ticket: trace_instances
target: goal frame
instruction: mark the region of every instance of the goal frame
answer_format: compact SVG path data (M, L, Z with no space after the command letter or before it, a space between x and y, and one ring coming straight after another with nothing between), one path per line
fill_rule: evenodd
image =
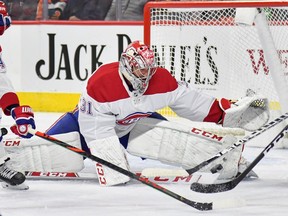
M183 1L177 2L170 1L168 2L148 2L145 4L144 11L144 40L145 44L150 45L150 41L151 15L150 10L153 8L172 8L176 6L176 4L178 8L192 7L195 8L219 8L224 7L228 8L237 7L243 7L241 8L248 7L269 7L267 6L274 7L282 7L287 6L288 8L288 0L287 2L283 1L267 1L263 2L253 1L215 1Z
M153 18L152 9L157 9L164 8L162 9L177 8L182 9L189 8L193 8L201 10L206 8L210 9L217 8L221 9L230 8L250 8L283 7L286 11L288 7L288 1L278 1L280 0L272 1L266 1L262 2L256 1L233 1L173 1L149 2L145 5L144 10L144 22L143 27L144 29L143 36L145 44L152 46L155 44L152 44L154 39L151 37L154 33L154 25L158 25L169 26L170 24L177 25L181 26L181 21L175 20L164 20L159 20ZM274 87L279 98L275 101L270 102L269 106L278 112L273 118L277 115L281 113L281 108L282 106L282 114L288 111L287 109L288 105L288 101L287 99L288 95L284 97L280 96L279 89L282 90L281 96L284 92L288 92L288 84L283 85L275 86L275 80L278 81L273 74L278 71L279 67L278 67L273 64L269 70L272 77L274 83ZM261 48L266 54L266 49L270 50L274 50L272 58L269 51L269 56L270 62L265 58L269 67L275 58L274 58L277 53L276 47L273 47L274 43L270 43L269 37L266 33L264 36L264 40L261 41L261 45L268 44ZM270 23L274 25L283 25L288 26L288 20L281 20L279 21L271 21ZM169 117L170 116L174 117L177 115L170 115L170 111L169 108L160 110L160 113L164 115L167 113ZM228 19L223 21L227 22L227 26L229 26L231 21ZM261 26L262 33L265 32L265 26ZM206 22L200 21L199 26L203 24L204 27ZM257 22L257 27L261 20L258 17ZM228 96L227 98L233 99L237 99L237 98ZM193 21L187 21L193 25ZM218 133L218 129L217 128L215 132L213 133ZM256 23L256 17L253 22ZM281 106L278 101L278 99L281 103ZM231 25L235 25L232 22ZM255 26L254 24L250 26Z

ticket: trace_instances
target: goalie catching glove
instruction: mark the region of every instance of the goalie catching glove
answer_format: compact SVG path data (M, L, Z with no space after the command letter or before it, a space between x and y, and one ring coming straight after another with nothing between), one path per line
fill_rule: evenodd
M219 123L223 125L223 127L240 128L249 131L253 131L258 129L262 126L268 122L270 116L268 99L256 94L252 94L254 95L249 95L241 99L234 103L232 103L226 99L222 99L218 102L220 107L224 112L222 118Z

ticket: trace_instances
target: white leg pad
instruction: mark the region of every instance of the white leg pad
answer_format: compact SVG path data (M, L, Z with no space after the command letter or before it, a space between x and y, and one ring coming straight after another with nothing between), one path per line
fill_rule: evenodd
M34 171L51 172L56 171L61 172L66 172L70 171L77 172L83 169L84 167L83 157L62 147L45 140L35 136L29 139L20 139L22 138L8 139L4 140L4 146L9 155L11 159L9 162L11 167L16 170L23 171ZM56 138L78 148L81 148L79 132L71 132L66 134L52 135Z
M190 131L194 131L196 130L185 126L186 128L180 125L166 121L157 120L157 119L146 118L139 121L130 133L127 151L133 155L151 159L158 160L164 163L183 167L184 169L191 168L206 160L225 148L236 142L236 138L232 136L218 137L210 133L197 129L198 135ZM207 167L203 168L203 171L210 169L215 165L221 163L224 168L221 172L225 172L225 170L229 170L227 176L231 175L232 176L236 175L238 170L238 162L241 155L241 150L228 153L226 157L219 159ZM229 163L224 162L229 160ZM227 165L231 163L231 165Z
M92 154L113 164L126 170L129 170L129 165L126 157L126 153L124 147L120 144L117 135L114 136L97 140L93 140L89 145ZM129 177L99 163L96 163L96 169L98 177L99 183L102 186L111 186L126 183L131 179Z

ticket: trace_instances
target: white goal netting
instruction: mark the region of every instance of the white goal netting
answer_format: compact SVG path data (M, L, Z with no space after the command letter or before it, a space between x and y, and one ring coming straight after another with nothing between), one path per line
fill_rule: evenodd
M269 98L272 119L288 111L288 29L288 2L277 1L269 2L211 2L151 2L146 5L144 15L144 39L155 51L158 65L165 67L179 80L184 80L207 93L219 98L224 97L233 100L244 96L247 90L250 89ZM160 110L163 115L170 116L176 115L168 109Z

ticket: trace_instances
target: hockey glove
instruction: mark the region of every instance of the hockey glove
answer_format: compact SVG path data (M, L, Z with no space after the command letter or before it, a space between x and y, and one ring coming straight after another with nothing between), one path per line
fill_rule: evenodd
M6 6L4 2L0 1L0 35L2 35L6 29L8 29L11 24L11 19L7 12Z
M269 104L267 98L261 96L256 94L252 95L249 95L245 97L240 99L236 102L231 104L230 108L225 105L227 104L224 99L220 101L220 106L224 112L222 120L222 125L225 127L235 127L241 128L248 131L253 131L258 129L262 126L268 122L270 115L269 108Z
M29 106L19 106L17 107L12 109L11 114L16 123L17 124L10 127L10 128L12 132L24 138L30 138L34 135L28 133L28 127L32 127L33 129L37 128L35 126L34 115L31 107Z

